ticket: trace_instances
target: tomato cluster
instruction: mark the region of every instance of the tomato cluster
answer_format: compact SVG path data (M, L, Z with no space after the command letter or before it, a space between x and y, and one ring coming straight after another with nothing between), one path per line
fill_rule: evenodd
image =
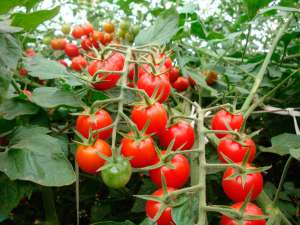
M252 203L245 202L248 197L251 202L259 196L263 188L263 178L261 172L258 172L256 168L250 165L255 156L256 148L254 141L250 138L244 135L239 132L243 124L244 120L243 115L239 113L235 114L225 110L219 110L213 117L211 123L211 128L216 131L216 137L221 138L217 150L221 163L234 163L238 167L228 167L223 175L222 182L222 186L226 196L236 203L231 206L234 209L238 211L242 208L245 208L243 213L250 215L263 215L262 210ZM235 219L226 216L222 216L221 221L221 225L236 224ZM244 221L243 224L256 225L262 225L266 224L266 220L262 219L260 220ZM242 207L245 203L247 207Z

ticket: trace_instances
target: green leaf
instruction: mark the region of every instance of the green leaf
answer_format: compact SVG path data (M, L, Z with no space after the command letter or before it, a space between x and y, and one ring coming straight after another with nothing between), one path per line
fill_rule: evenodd
M72 184L76 178L71 164L63 153L59 140L48 135L38 132L38 130L33 131L30 127L27 132L32 135L24 136L22 139L16 138L16 142L11 145L8 150L0 153L0 170L6 174L10 179L15 180L15 179L31 181L44 186L63 186ZM24 129L21 133L25 133Z
M18 181L11 181L7 176L1 175L0 176L0 187L1 185L0 192L0 202L1 200L0 209L0 214L5 215L9 215L9 214L13 208L14 209L19 203L21 199L25 197L30 196L32 192L33 186L32 184L28 182Z
M155 223L151 221L147 218L146 218L138 225L157 225L156 221Z
M0 21L0 33L14 33L22 31L22 28L13 26L10 25L10 21L6 20L7 21Z
M251 20L257 13L259 9L268 5L272 0L244 0L244 3L247 9L248 15Z
M127 220L123 222L122 222L106 221L108 222L100 222L89 224L92 225L135 225L134 223L128 220Z
M28 9L30 9L36 5L40 0L1 0L0 3L0 14L2 14L6 13L10 10L17 6L24 6Z
M9 69L15 70L19 59L21 58L22 52L20 45L16 39L11 35L10 34L6 34L0 33L0 65L1 65L8 68Z
M9 73L4 68L0 67L0 104L2 103L6 96L9 88L10 80L11 79Z
M71 92L67 91L61 90L55 87L40 87L42 88L37 88L33 90L32 97L32 101L38 105L45 108L54 108L60 106L81 107L82 107L83 104L77 96Z
M0 213L0 222L2 222L6 220L7 218L8 220L8 216L4 215Z
M7 99L3 101L3 102L0 106L0 116L7 120L11 120L19 116L24 115L32 115L36 113L37 113L39 108L33 104L29 102L16 99Z
M30 76L37 77L40 79L45 80L50 79L61 78L65 77L68 73L65 67L56 61L47 59L41 56L37 56L33 57L28 57L24 58L24 65L27 70L28 70Z
M22 13L17 13L13 14L12 19L12 25L24 28L24 31L32 31L39 25L46 21L51 19L56 16L59 13L60 7L58 6L50 10L42 10L31 13L26 13L28 14Z
M177 33L178 29L178 22L179 18L178 13L173 9L169 9L171 10L166 11L162 14L160 16L155 22L152 26L147 29L142 30L136 37L134 42L136 45L157 44L162 45L168 43L175 34Z
M194 223L195 217L197 214L195 213L195 209L197 205L197 201L195 196L192 196L185 200L184 204L183 204L178 207L174 207L172 211L172 217L174 221L176 224L193 225ZM185 198L187 198L186 196Z
M39 126L31 126L29 127L19 127L14 133L13 137L10 138L10 144L15 144L22 140L23 139L29 138L31 136L37 134L41 134L45 135L51 132L50 131L48 128Z
M264 152L269 152L277 154L282 156L285 155L290 154L297 159L298 158L299 160L300 146L300 136L295 135L295 134L284 133L277 136L271 138L271 140L272 146L267 148L263 147L260 147L259 149Z

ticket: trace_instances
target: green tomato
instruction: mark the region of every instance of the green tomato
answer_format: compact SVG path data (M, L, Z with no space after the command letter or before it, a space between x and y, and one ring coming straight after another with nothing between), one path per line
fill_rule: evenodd
M121 30L127 31L128 30L130 26L130 22L128 20L124 20L120 22L119 26Z
M126 33L125 37L128 42L133 42L134 38L134 35L133 34L128 32L129 33Z
M130 30L133 34L135 36L139 33L140 29L141 28L137 25L133 25Z
M124 39L126 35L126 31L121 29L119 29L118 33L118 37Z
M70 33L71 28L69 24L63 24L61 28L61 31L66 35Z
M49 45L52 39L51 37L47 36L46 35L43 39L43 43L46 45Z
M131 178L132 170L130 163L128 159L122 157L118 157L115 162L109 162L105 165L105 169L101 171L101 176L103 181L108 187L116 189L121 188L126 186L130 179Z

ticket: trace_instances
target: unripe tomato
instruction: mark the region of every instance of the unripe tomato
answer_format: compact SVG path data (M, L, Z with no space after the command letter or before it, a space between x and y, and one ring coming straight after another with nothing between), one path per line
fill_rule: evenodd
M76 121L76 129L83 137L88 138L89 138L89 133L90 129L93 131L101 129L111 125L113 121L110 115L106 110L100 109L93 115L79 115ZM110 138L112 132L112 128L110 128L99 132L98 134L94 134L93 138L98 138L106 140L106 139Z
M114 24L110 22L104 22L102 26L103 26L103 31L107 33L113 33L115 29Z
M264 215L261 209L253 203L249 202L246 206L244 213L246 215ZM221 218L221 220L220 225L236 225L238 224L237 220L234 219L224 215ZM245 220L243 221L243 225L266 225L266 220L264 219L260 219L262 220ZM242 206L243 206L243 202L239 202L234 204L230 207L232 208L238 211L239 211Z
M161 187L162 185L162 174L164 175L167 187L180 188L186 184L189 178L190 174L190 167L189 162L184 156L180 154L177 154L167 161L170 165L170 167L167 165L162 166L156 169L150 170L149 173L152 182L156 184L157 186ZM162 151L162 155L166 155L166 151ZM157 160L158 164L159 160Z
M79 49L78 48L75 44L71 43L67 43L69 44L66 44L65 49L65 53L68 57L72 58L80 55Z
M46 36L43 38L43 42L45 45L49 45L50 44L52 39L51 38L51 37Z
M135 36L139 33L140 29L141 28L137 25L132 25L134 26L131 26L130 30L133 34Z
M218 76L217 72L213 71L204 71L203 73L205 77L206 75L206 83L211 86L212 85L216 82Z
M103 40L102 39L102 44L105 45L109 44L113 39L113 34L109 33L104 33Z
M263 178L260 172L254 173L247 173L244 181L243 183L242 176L242 175L238 176L238 169L235 169L231 167L228 167L224 173L222 180L222 186L225 193L230 199L236 202L245 201L247 197L250 193L251 191L251 201L254 201L258 196L261 192L263 188ZM248 165L247 164L246 168L250 168L255 169L255 167L252 167Z
M158 201L151 200L147 200L146 205L146 209L145 209L147 217L151 219L153 219L158 212L162 206L161 205L162 203ZM176 225L172 218L172 209L171 207L167 207L162 213L158 220L156 221L157 225ZM161 188L157 190L151 195L157 197L163 196L163 189ZM167 187L167 192L170 193L174 191L175 191L175 189L170 187Z
M124 39L125 39L126 35L126 31L122 29L120 29L117 34L118 34L118 37Z
M130 22L127 20L122 20L119 25L120 29L124 31L125 31L126 34L126 30L127 32L130 26Z
M98 70L117 71L122 71L124 66L125 56L120 53L112 53L106 60L102 61L94 61L89 65L88 70L89 74L93 77ZM113 73L108 75L106 74L101 73L97 75L99 78L104 77L102 81L93 84L94 88L98 90L106 90L115 87L120 77L120 74Z
M234 137L231 135L227 135L219 142L218 149L217 147L219 159L222 162L226 162L226 161L223 156L224 155L230 159L235 163L242 162L246 156L248 151L250 152L249 157L247 162L250 163L252 162L255 156L256 151L256 147L255 144L252 139L249 138L240 143L234 140Z
M125 187L126 185L129 181L131 177L132 171L132 169L128 159L122 157L118 157L115 162L110 162L104 166L106 166L106 168L105 169L101 171L101 176L103 181L108 187L116 189Z
M19 72L20 76L24 77L28 75L28 71L24 68L23 67L19 69Z
M180 150L187 150L192 148L195 140L195 135L194 128L188 123L184 121L181 121L176 123L165 129L160 133L159 138L160 145L165 148L169 146L173 139L175 140L173 145L172 150L176 150L180 148L182 149Z
M75 39L79 39L83 36L85 35L85 31L84 31L83 27L79 26L75 26L72 31L72 35L74 38Z
M177 90L178 92L182 92L188 89L189 86L189 82L187 78L180 76L182 77L178 77L176 81L173 83L172 84L173 88Z
M63 24L61 28L61 31L66 35L70 33L71 28L69 24Z
M81 40L81 47L85 50L87 51L90 50L90 49L93 45L92 41L88 38L85 38Z
M132 33L128 32L127 32L125 36L125 39L129 42L133 42L134 38L134 35Z
M211 126L212 130L228 130L226 126L226 124L233 130L240 130L241 127L244 121L243 116L241 113L233 114L229 112L224 110L220 110L220 111L216 113L213 117L211 122ZM216 133L216 136L219 138L226 136L226 133Z
M87 66L87 62L85 58L80 55L78 56L73 58L71 64L72 69L77 70L75 71L80 71Z
M52 49L57 50L64 50L65 47L67 43L66 39L60 38L56 38L58 39L52 39L51 41L51 45Z
M169 79L171 83L175 82L177 79L178 77L179 79L180 73L179 68L176 67L172 67L169 72Z
M130 160L132 167L137 168L145 167L151 165L155 162L156 156L156 152L154 142L152 138L150 137L143 137L142 136L140 140L135 139L135 137L133 137L133 133L132 132L128 134L128 136L123 138L121 142L121 154L125 156L126 157L132 157Z
M145 90L149 97L155 98L157 100L161 103L167 100L169 96L171 88L171 85L169 81L167 76L163 74L161 75L156 75L149 73L145 73L138 79L137 86L140 89ZM154 95L156 91L156 95L154 97Z
M85 172L93 174L96 173L99 168L104 165L105 161L97 152L98 152L108 157L111 156L112 152L110 146L104 140L98 139L97 139L94 145L90 146L79 145L76 151L76 160L80 169L84 171Z
M58 62L66 67L68 67L68 65L66 61L62 59L58 60Z
M167 123L168 117L167 113L162 104L158 103L156 103L150 106L138 105L140 106L135 106L132 111L131 116L132 121L136 124L139 130L142 130L147 123L147 121L150 121L148 128L146 129L146 133L149 134L153 134L151 133L157 134L161 132L161 131L165 129Z
M84 32L85 35L88 36L92 33L93 33L94 29L92 25L89 23L86 24L81 27L83 28Z

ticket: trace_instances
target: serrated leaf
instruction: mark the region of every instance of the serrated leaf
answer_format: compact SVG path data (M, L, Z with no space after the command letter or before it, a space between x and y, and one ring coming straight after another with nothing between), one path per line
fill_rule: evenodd
M178 21L179 17L177 12L173 9L170 9L161 14L152 26L139 32L139 33L136 37L134 43L139 46L141 45L152 44L157 44L162 45L168 43L175 34L177 33L178 29Z
M174 221L176 224L193 225L195 220L195 216L197 215L195 212L195 208L197 208L197 200L195 196L190 196L189 199L184 202L185 203L181 205L172 209L172 217Z
M11 145L8 150L0 153L0 171L4 172L10 179L15 180L15 179L22 180L31 181L44 186L63 186L72 184L76 178L71 164L65 156L57 139L45 134L35 134L30 136L24 137Z
M1 200L0 209L0 214L5 215L9 215L9 214L13 208L14 209L19 203L19 202L23 197L30 196L33 188L32 184L28 182L18 181L12 181L7 177L1 174L0 179L0 187L1 185L0 192L0 202Z
M39 108L35 105L29 102L15 99L7 99L3 101L3 102L0 106L0 117L2 117L7 120L11 120L19 116L24 115L32 115L38 112Z
M21 58L22 52L19 42L11 35L10 34L6 34L0 33L0 65L9 69L15 70L19 59Z
M71 92L61 90L57 88L53 87L40 87L42 88L37 88L33 90L32 97L32 101L36 104L42 107L47 108L53 108L64 105L64 106L77 107L82 107L82 103L83 104L77 96Z
M60 7L58 6L54 8L49 10L42 10L30 13L17 13L13 14L12 19L12 25L15 26L24 28L24 31L32 31L39 25L46 21L51 19L56 16L59 13Z

